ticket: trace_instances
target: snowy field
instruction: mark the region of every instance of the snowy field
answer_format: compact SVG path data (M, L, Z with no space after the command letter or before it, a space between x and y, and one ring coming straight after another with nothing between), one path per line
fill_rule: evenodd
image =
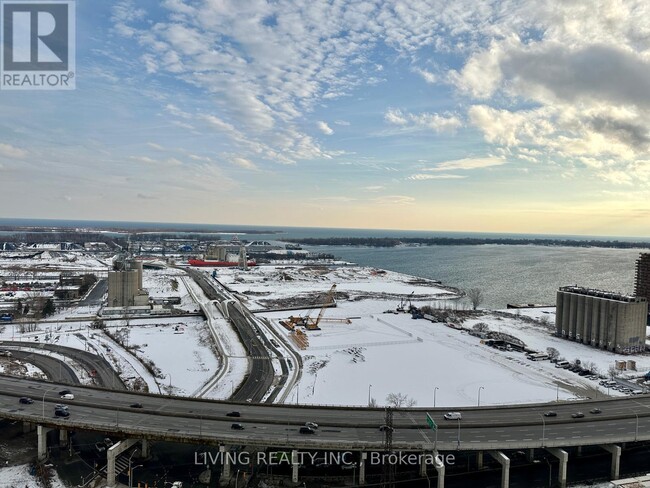
M30 465L20 465L18 466L13 466L0 468L0 487L5 488L33 488L42 485L40 485L37 480L30 472ZM66 486L60 479L56 471L52 470L52 477L50 480L51 483L50 488L66 488Z
M218 279L249 299L249 306L264 306L263 300L327 291L335 282L338 292L345 291L346 295L337 295L337 307L327 309L319 331L305 331L309 347L300 351L304 364L301 380L286 401L290 403L367 405L369 395L380 405L385 404L388 393L402 393L422 406L433 406L435 390L436 407L478 405L487 405L551 401L583 398L587 395L596 396L608 392L596 382L555 366L548 361L529 361L523 353L496 350L483 344L479 338L438 323L412 319L410 315L382 313L397 306L400 295L407 296L413 292L413 304L444 306L446 301L435 298L450 292L435 284L419 282L417 278L392 273L378 274L373 269L352 266L329 270L312 270L296 267L259 267L246 273L236 270L219 271ZM465 320L462 325L469 330L478 322L486 323L490 330L510 334L525 342L527 347L541 351L554 346L569 362L577 359L594 365L604 375L617 359L636 359L638 372L650 369L648 356L625 357L553 336L554 308L489 312ZM292 334L279 323L290 315L317 315L318 306L311 310L266 312L257 314L270 319L277 333L289 338ZM350 325L337 319L351 318Z

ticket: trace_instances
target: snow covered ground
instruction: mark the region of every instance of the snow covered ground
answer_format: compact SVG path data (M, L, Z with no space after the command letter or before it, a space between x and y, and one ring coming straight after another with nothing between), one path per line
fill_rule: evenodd
M480 405L554 401L558 399L576 399L576 395L595 394L597 389L606 392L594 381L554 366L548 361L531 362L521 353L497 350L482 344L480 339L440 323L411 319L409 314L389 314L381 312L396 307L402 297L413 294L415 304L438 307L452 304L450 291L434 283L403 275L354 266L310 269L298 266L261 266L245 272L236 269L218 270L218 279L247 299L251 308L263 308L272 302L281 303L281 299L327 292L333 283L337 285L337 307L326 310L320 331L306 331L309 346L300 352L304 365L301 380L286 401L292 403L366 405L369 395L381 406L389 393L403 393L422 406L433 405L435 390L436 406L468 406L477 404L481 395ZM491 330L511 334L525 342L528 347L542 351L554 346L568 360L580 359L583 363L593 363L603 374L620 356L552 336L554 313L553 308L489 313L466 320L462 327L471 328L475 323L485 322ZM292 334L278 323L293 312L277 311L257 314L271 320L276 332L289 338ZM637 360L639 371L650 369L650 361L641 355ZM351 325L336 319L352 318ZM318 307L314 307L310 316L315 317ZM293 313L304 315L310 310ZM533 325L527 317L536 319Z
M30 488L39 486L37 479L30 472L30 465L20 465L18 466L13 466L0 468L0 487L5 488L21 488L30 487ZM56 471L52 470L51 488L68 488L60 479Z

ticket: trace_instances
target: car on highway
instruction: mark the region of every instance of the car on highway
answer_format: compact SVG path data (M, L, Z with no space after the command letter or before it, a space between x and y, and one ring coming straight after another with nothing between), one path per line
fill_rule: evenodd
M395 429L387 425L383 424L384 425L380 425L379 430L381 432L390 431L388 430L393 430Z
M300 426L299 433L302 434L315 434L315 430L309 427L305 426L301 427Z
M548 411L544 413L545 418L546 417L555 417L557 416L557 412L553 411Z
M231 417L239 417L241 416L240 412L236 411L233 411L226 413L226 416Z
M305 426L315 430L316 429L318 429L318 424L313 422L307 422L306 421Z
M143 408L143 405L140 403L133 403L129 405L131 406L129 407L134 408Z
M55 407L55 409L63 409L67 410L68 408L68 406L64 404L56 404Z
M62 396L67 394L71 394L72 393L69 389L66 389L59 391L59 395Z
M240 423L234 423L231 425L231 429L236 430L244 430L244 426Z
M571 415L571 417L575 419L579 418L583 418L584 417L584 413L580 412L576 412Z
M29 397L21 397L19 400L20 403L23 404L32 404L35 402Z
M68 393L60 396L61 399L68 400L74 400L74 395L72 393Z
M590 410L590 413L593 414L599 414L603 411L599 408L594 408Z
M460 420L462 419L462 415L461 412L449 412L445 414L444 415L444 419L447 420Z
M68 410L66 409L55 409L55 416L60 417L69 417L70 414Z

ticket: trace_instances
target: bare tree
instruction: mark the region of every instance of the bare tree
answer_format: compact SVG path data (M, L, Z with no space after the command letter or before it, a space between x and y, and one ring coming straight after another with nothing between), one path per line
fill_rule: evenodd
M547 347L546 351L550 359L558 359L560 355L559 351L555 348L551 347Z
M608 372L608 376L612 379L616 378L620 375L620 371L617 369L615 365L613 365L609 367Z
M489 332L489 325L483 322L480 322L475 324L472 328L475 332L484 333Z
M378 405L376 399L373 397L372 397L368 406L372 408L374 408L378 407Z
M410 398L406 395L401 393L391 393L387 395L386 400L387 405L393 407L397 408L404 407L411 407L416 405L418 402L414 399Z
M478 308L484 299L482 290L478 288L471 288L466 291L466 294L471 303L474 311Z

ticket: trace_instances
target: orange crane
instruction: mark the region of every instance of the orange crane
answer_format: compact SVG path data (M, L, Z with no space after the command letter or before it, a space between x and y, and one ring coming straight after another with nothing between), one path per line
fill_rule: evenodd
M327 299L323 304L319 313L315 320L308 317L305 323L305 327L309 330L319 330L318 326L324 314L326 308L335 302L334 298L334 294L336 290L336 285L334 283L327 294Z

